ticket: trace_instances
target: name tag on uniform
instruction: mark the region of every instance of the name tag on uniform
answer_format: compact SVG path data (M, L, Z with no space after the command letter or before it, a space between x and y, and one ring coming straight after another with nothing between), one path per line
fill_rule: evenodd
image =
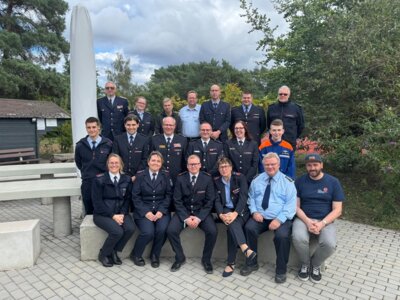
M238 188L232 191L233 194L238 194L240 192L240 188Z
M175 147L180 147L178 148L182 147L180 143L176 143L172 145Z
M166 145L159 145L160 150L161 149L165 149L166 147Z
M117 109L122 109L123 107L123 105L117 105Z
M236 150L236 148L228 148L231 150Z
M202 151L198 150L194 150L194 153L200 153Z
M133 152L137 153L142 153L142 151L140 150L137 150Z
M197 191L196 195L197 194L203 194L207 191Z
M244 154L252 154L252 152L244 152Z

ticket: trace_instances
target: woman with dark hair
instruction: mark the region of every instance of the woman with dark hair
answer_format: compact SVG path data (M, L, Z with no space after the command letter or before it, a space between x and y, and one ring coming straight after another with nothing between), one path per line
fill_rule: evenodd
M150 255L151 265L154 268L158 268L160 263L159 260L161 249L166 239L166 232L170 219L170 213L169 209L172 195L172 182L167 171L161 170L164 160L162 154L157 151L152 151L147 160L148 168L137 173L136 179L133 185L132 193L132 197L134 208L133 215L136 223L140 230L140 234L137 238L131 254L131 258L135 265L140 266L144 266L145 262L142 256L145 248L148 243L152 241L153 243Z
M131 236L133 235L135 228L134 222L129 214L131 187L131 179L129 176L122 174L123 166L121 156L111 153L107 160L107 166L108 172L97 176L94 180L92 188L92 198L94 209L93 216L93 220L96 225L107 232L108 236L100 250L99 257L99 261L106 267L110 267L122 264L122 260L118 257L117 252L121 252Z
M240 120L234 124L232 138L225 142L225 155L231 160L233 167L233 171L244 174L247 180L247 182L249 185L251 181L257 173L259 152L257 143L250 138L246 123Z
M232 163L227 157L221 157L217 163L218 169L221 176L214 179L217 195L215 204L215 208L218 216L227 227L228 255L227 264L222 275L223 277L227 277L233 274L235 268L235 264L237 249L239 247L246 257L248 259L253 259L256 257L256 253L248 247L243 228L250 215L247 203L248 187L245 176L241 174L232 171Z

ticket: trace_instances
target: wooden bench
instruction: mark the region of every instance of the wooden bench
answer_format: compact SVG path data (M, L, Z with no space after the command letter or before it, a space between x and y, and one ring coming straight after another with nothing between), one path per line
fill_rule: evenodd
M27 163L38 163L40 158L36 158L36 153L34 149L35 148L18 148L16 149L6 149L0 150L0 165L20 164Z
M29 180L25 181L21 185L21 181L3 182L1 183L0 196L0 201L7 201L31 199L47 197L53 197L53 228L54 236L61 237L72 234L71 215L71 206L70 197L81 195L81 179L77 178L67 178L65 179L57 179Z

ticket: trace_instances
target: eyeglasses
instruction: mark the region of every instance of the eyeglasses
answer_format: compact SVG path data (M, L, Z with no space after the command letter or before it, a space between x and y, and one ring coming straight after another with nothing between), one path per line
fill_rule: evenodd
M109 86L104 88L107 90L114 90L115 88L116 87L111 87Z
M236 127L233 129L238 130L243 130L245 128L243 127Z
M187 165L190 167L193 167L201 164L199 163L192 163Z
M279 93L279 96L288 96L288 94L286 93Z
M213 131L211 129L202 129L200 130L206 132Z
M223 165L219 166L219 169L225 169L231 167L230 165Z

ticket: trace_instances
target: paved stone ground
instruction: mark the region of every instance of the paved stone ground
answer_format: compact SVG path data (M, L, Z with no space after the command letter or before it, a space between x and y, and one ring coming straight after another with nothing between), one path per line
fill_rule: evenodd
M327 269L320 284L299 281L296 277L297 270L290 270L287 282L281 285L274 284L274 270L272 265L261 265L259 270L247 277L240 276L239 272L228 278L222 278L221 273L225 264L222 260L214 261L214 274L206 276L198 259L189 259L179 272L173 273L169 271L172 259L162 259L160 268L154 271L148 263L144 268L137 267L129 260L125 260L122 266L116 266L112 268L104 268L97 262L80 262L79 229L81 204L77 201L72 202L73 234L65 238L53 238L52 233L52 206L42 206L39 200L0 202L0 222L41 218L42 250L36 266L26 269L0 272L0 299L400 299L400 232L392 231L345 221L338 221L338 249L327 263Z

